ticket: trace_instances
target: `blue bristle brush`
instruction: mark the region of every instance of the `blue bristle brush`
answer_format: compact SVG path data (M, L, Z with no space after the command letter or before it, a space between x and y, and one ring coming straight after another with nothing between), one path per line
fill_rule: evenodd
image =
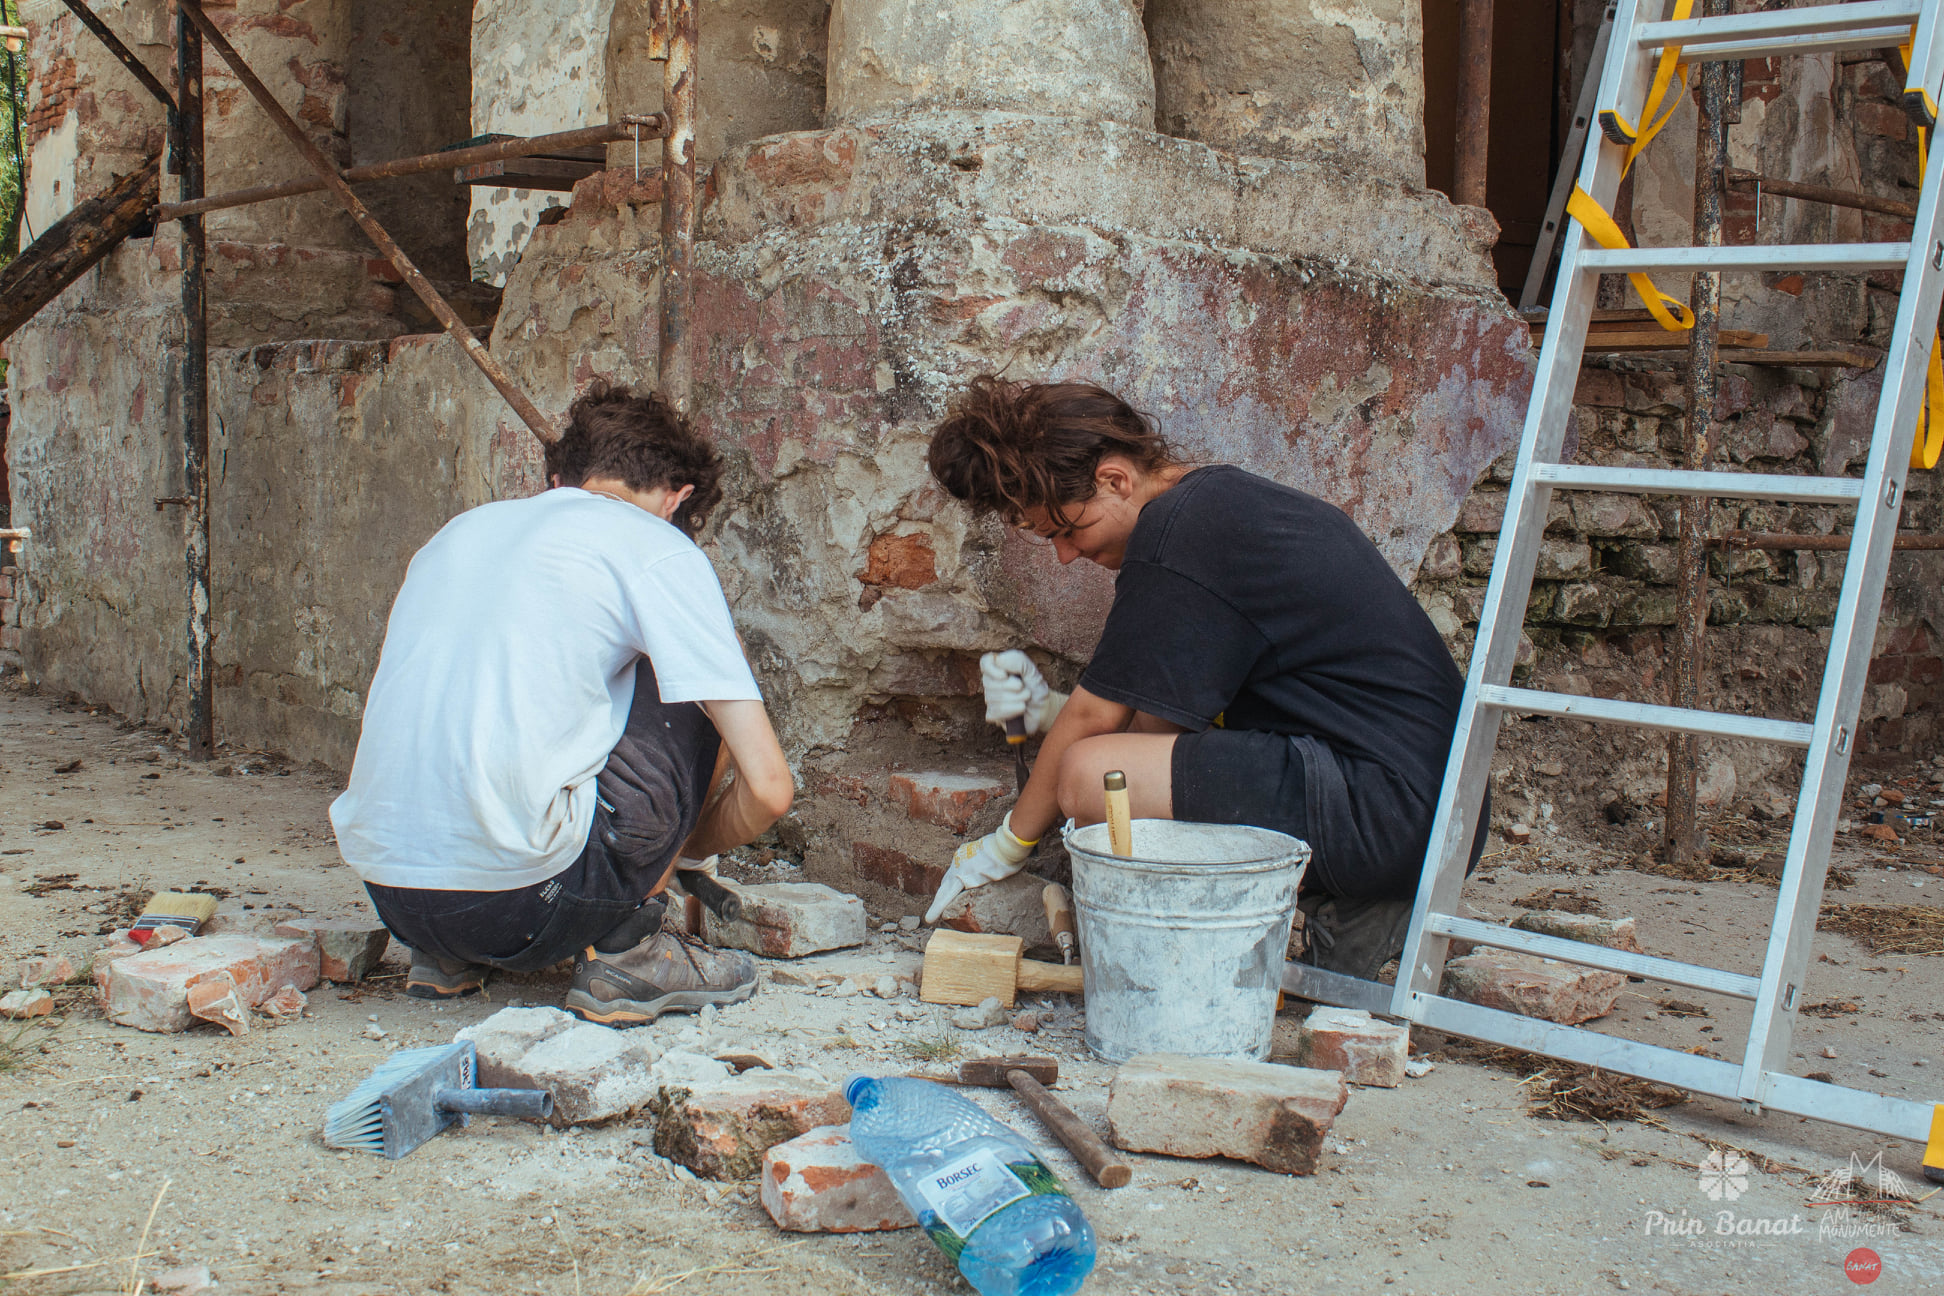
M466 1123L470 1114L491 1114L543 1120L553 1113L553 1096L547 1090L475 1088L476 1056L474 1043L463 1040L455 1044L397 1051L349 1094L327 1110L323 1136L327 1147L380 1153L390 1160L404 1157L448 1126Z

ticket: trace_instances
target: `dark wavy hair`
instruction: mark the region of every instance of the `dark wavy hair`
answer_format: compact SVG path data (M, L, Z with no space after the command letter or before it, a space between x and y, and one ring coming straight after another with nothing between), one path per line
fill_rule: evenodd
M1096 494L1095 472L1103 456L1120 453L1144 471L1155 472L1183 462L1147 416L1110 391L1090 382L1031 383L985 374L974 378L933 433L927 458L932 475L949 494L970 505L976 514L997 513L1016 524L1032 509L1042 508L1057 526L1070 525L1068 506L1080 504Z
M658 392L639 393L597 379L571 406L562 437L544 450L545 472L564 486L578 486L591 477L614 477L636 491L694 485L694 492L674 513L673 524L692 536L700 533L722 496L720 454Z

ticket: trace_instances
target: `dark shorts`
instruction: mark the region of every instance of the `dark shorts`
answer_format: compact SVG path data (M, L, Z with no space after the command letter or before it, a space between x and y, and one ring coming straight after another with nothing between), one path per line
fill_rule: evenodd
M597 805L589 839L580 856L560 874L529 886L501 892L425 890L366 884L376 911L392 935L409 948L449 962L483 964L517 972L535 971L562 961L636 919L648 895L668 871L699 820L721 745L716 729L697 703L662 704L653 667L645 657L637 668L634 696L624 733L597 778Z
M1259 826L1297 837L1310 845L1313 855L1301 889L1356 900L1409 900L1416 894L1436 807L1435 796L1417 797L1380 765L1339 758L1329 747L1313 737L1215 728L1177 737L1172 753L1173 813L1178 820ZM1484 844L1489 816L1489 793L1471 849L1468 868L1475 867Z

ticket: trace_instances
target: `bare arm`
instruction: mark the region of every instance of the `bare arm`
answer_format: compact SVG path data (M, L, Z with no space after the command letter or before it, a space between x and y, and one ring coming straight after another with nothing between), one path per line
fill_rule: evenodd
M680 853L686 858L701 859L753 840L790 809L794 796L794 778L778 742L762 702L754 700L700 702L720 734L734 775L725 791L706 807L701 819Z
M1044 739L1030 777L1012 812L1012 831L1023 840L1036 841L1061 820L1058 795L1060 769L1068 748L1082 739L1124 731L1136 716L1134 709L1102 699L1083 688L1076 688Z

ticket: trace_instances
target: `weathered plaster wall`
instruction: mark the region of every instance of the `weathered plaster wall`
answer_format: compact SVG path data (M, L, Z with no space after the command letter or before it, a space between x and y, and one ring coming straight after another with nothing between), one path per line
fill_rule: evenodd
M1146 0L1145 21L1153 61L1157 129L1244 154L1332 161L1421 185L1424 181L1422 18L1419 0L1365 0L1338 4L1327 0L1270 0L1242 5L1225 0Z

